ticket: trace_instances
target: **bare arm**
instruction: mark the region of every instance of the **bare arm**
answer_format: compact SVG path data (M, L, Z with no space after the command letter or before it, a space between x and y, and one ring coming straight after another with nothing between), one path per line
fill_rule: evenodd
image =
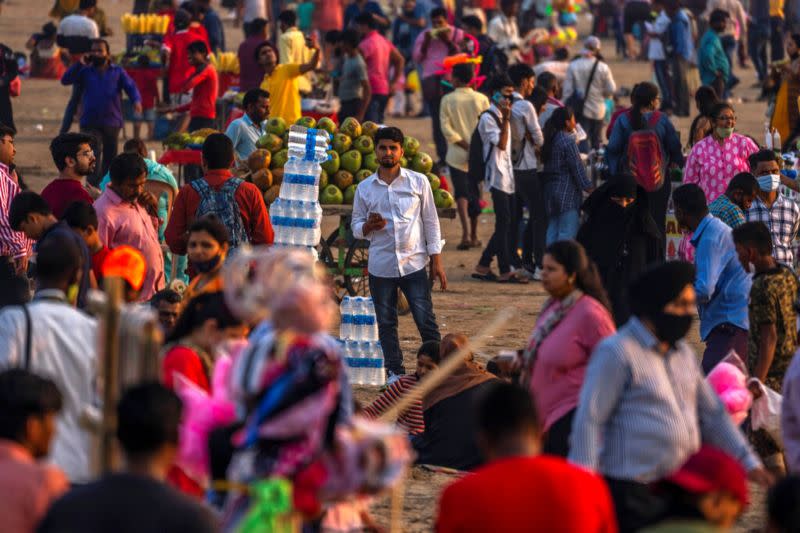
M311 58L307 63L300 65L299 69L301 74L304 74L311 71L315 69L319 61L320 51L319 47L315 44L309 48L313 49L313 54Z

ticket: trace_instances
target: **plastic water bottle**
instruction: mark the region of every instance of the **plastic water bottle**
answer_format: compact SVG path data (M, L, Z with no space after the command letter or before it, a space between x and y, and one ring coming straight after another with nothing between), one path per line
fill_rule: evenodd
M353 338L357 340L362 340L364 332L362 316L363 316L364 298L359 296L353 298L353 313L354 333Z
M285 215L285 202L280 199L282 198L277 198L274 203L270 207L270 217L271 223L274 229L274 241L277 243L283 243L285 239L285 228L283 219Z
M366 300L366 305L368 310L368 314L370 318L368 322L368 329L367 336L369 340L375 341L379 341L379 333L376 314L372 297L368 297Z
M344 296L340 305L341 322L340 331L340 338L344 340L350 339L352 336L352 300L350 296Z
M283 219L285 228L285 235L284 244L291 245L295 244L296 233L295 229L296 207L295 202L291 200L286 200L284 215Z
M320 130L312 128L307 128L297 125L290 126L288 145L289 156L308 161L324 162L327 158L327 153L330 136L325 130Z

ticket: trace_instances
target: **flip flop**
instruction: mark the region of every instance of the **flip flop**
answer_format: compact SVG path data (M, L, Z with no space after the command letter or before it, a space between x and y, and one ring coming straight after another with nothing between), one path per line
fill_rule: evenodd
M457 250L461 251L470 249L471 248L471 244L468 242L464 241L457 245Z
M486 274L475 272L471 274L471 278L477 279L483 281L498 281L498 277L492 272L484 273Z
M512 275L505 279L497 278L497 283L514 284L529 284L529 280L526 278L522 278L512 274Z

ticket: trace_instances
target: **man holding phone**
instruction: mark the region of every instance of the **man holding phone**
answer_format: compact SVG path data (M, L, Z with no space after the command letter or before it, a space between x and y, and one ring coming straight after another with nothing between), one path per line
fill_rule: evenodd
M431 295L432 281L438 278L444 291L447 287L447 279L441 259L443 243L432 191L426 176L400 167L404 135L397 127L380 128L375 137L376 152L380 166L377 172L359 184L354 197L352 227L355 238L369 240L369 282L379 328L379 335L384 354L388 379L405 374L397 330L397 290L401 290L408 301L414 319L423 341L441 340L433 309ZM430 281L425 272L429 257L431 266Z

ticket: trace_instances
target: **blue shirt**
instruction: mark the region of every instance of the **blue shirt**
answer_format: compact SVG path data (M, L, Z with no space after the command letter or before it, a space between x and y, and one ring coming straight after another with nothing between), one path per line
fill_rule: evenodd
M358 5L354 2L347 6L344 12L344 29L350 29L353 24L355 24L355 19L362 14L369 13L383 17L385 16L382 9L378 3L374 1L368 1L362 11Z
M225 133L232 141L236 154L238 160L245 160L257 149L256 143L260 137L266 134L266 120L259 125L254 124L246 113L244 116L231 122Z
M628 140L633 131L628 111L620 114L614 124L605 153L610 175L616 175L621 173L628 167L627 158ZM665 113L660 113L660 117L654 128L663 148L666 165L674 164L682 167L684 161L680 139L673 124ZM644 114L643 119L646 125L652 116L652 112Z
M140 94L134 82L120 66L111 63L104 72L81 63L76 63L66 71L61 80L62 85L71 85L79 82L82 89L82 113L80 119L80 127L95 127L99 126L120 128L124 125L121 106L121 92L125 92L133 103L141 102Z
M225 37L222 23L217 13L213 9L209 9L206 13L203 20L203 25L205 28L208 35L209 42L212 52L221 51L225 51Z
M552 147L548 161L544 163L544 171L547 175L545 190L545 202L548 215L555 215L579 209L583 201L582 191L589 189L592 184L582 163L574 137L562 131L556 134L552 141Z
M698 311L700 318L700 336L704 341L715 326L725 323L729 323L745 330L749 330L748 311L748 304L751 285L751 279L745 272L738 258L733 241L731 228L715 217L707 215L700 223L694 233L690 243L696 248L695 255L696 276L694 285L698 304Z
M688 61L692 61L694 54L694 43L691 35L689 18L683 10L679 10L673 18L669 26L668 30L670 34L670 40L673 46L674 54L682 57Z

